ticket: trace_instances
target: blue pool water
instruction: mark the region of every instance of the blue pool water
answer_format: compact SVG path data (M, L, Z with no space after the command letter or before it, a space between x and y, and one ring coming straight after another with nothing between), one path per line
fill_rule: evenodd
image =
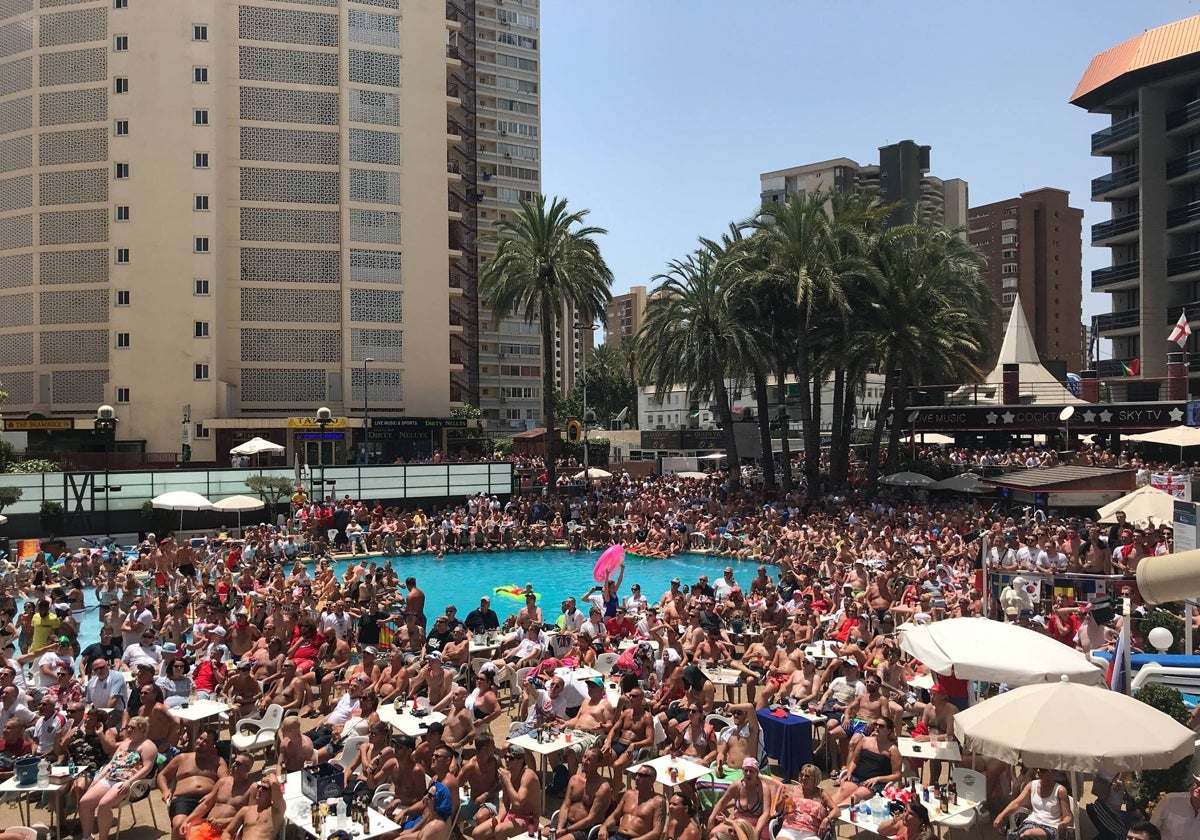
M427 596L426 613L431 618L444 611L446 604L455 604L461 619L478 606L480 597L487 594L492 600L492 607L502 620L523 606L523 598L504 597L493 592L494 587L512 585L522 588L532 582L545 616L550 623L561 613L560 602L570 596L581 598L593 584L592 574L599 552L573 552L557 549L542 551L479 553L448 556L441 560L429 555L368 559L378 565L391 564L402 581L411 574ZM725 559L687 555L677 558L658 560L627 556L625 576L620 589L621 598L630 595L632 583L639 584L645 597L654 604L668 588L671 578L678 577L686 584L694 583L700 574L708 574L710 581L717 580L728 563ZM92 591L85 592L88 609L82 624L80 638L84 644L98 639L99 620ZM733 563L737 582L747 591L756 569L756 563ZM334 565L340 578L350 563L345 560Z

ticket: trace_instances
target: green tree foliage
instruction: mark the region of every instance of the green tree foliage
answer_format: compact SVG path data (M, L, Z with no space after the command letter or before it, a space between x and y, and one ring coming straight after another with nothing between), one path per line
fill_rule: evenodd
M1164 793L1179 792L1187 789L1189 781L1189 767L1191 760L1190 755L1169 768L1160 770L1145 770L1136 775L1134 783L1127 788L1126 797L1132 807L1148 817L1154 806ZM1186 726L1191 717L1179 690L1159 683L1149 683L1134 693L1135 698L1166 714Z
M602 228L582 224L589 211L569 211L566 199L537 196L531 201L521 201L521 209L513 220L499 220L488 239L498 246L495 254L480 270L480 298L498 319L520 312L528 323L540 322L542 340L542 414L547 430L548 446L556 439L556 392L553 362L556 327L568 336L571 326L562 322L562 313L571 310L578 321L589 324L603 318L611 293L612 274L600 252L597 238L607 232ZM553 457L547 462L548 492L553 492L557 476Z
M295 482L293 478L287 476L265 475L252 475L243 480L245 485L262 498L266 506L268 515L271 519L274 519L276 507L283 501L290 498L295 489Z
M5 508L14 504L22 498L23 492L23 488L8 486L0 486L0 512L2 512Z

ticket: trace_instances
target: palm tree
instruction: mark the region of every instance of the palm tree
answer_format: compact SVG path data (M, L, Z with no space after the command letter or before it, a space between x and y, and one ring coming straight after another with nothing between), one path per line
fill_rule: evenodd
M604 228L582 225L589 210L569 211L566 200L538 195L531 201L521 200L521 208L515 219L497 221L495 232L486 238L498 244L495 255L481 268L479 279L481 300L499 319L522 311L527 323L540 322L542 341L542 413L546 431L546 457L547 493L553 493L556 485L556 456L554 350L555 330L564 311L572 311L580 322L590 324L603 319L613 277L594 238L607 232ZM571 324L562 324L564 338Z
M841 307L844 298L836 270L837 252L831 217L830 196L820 191L792 196L787 203L765 205L750 223L755 232L768 266L766 272L789 287L796 303L798 319L794 348L794 368L799 384L799 409L805 443L805 472L810 494L817 492L820 463L820 440L819 417L814 417L811 386L812 376L812 327L817 322L818 304L827 302ZM780 377L779 386L784 388L784 380Z
M935 381L965 381L981 377L981 366L990 352L988 330L991 300L980 272L982 256L966 242L962 230L949 230L923 222L892 228L880 236L873 250L876 268L874 296L861 320L864 325L862 340L878 348L877 364L887 378L874 429L869 481L872 491L877 481L883 431L890 411L891 417L887 459L890 466L896 462L909 387Z
M740 288L720 246L709 243L685 259L672 261L666 272L655 277L659 282L653 299L648 303L644 322L634 341L642 379L654 387L656 398L661 399L677 384L685 386L692 397L715 402L722 429L732 483L738 482L738 453L726 380L743 360L751 357L756 347L752 330L735 310L732 301Z

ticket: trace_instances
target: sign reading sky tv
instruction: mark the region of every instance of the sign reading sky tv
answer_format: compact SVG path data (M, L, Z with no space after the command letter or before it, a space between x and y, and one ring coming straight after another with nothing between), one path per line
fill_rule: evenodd
M999 406L947 406L908 409L903 427L907 431L1043 431L1061 429L1064 424L1058 417L1065 405ZM1188 404L1181 402L1158 402L1154 403L1077 404L1069 425L1072 431L1137 431L1162 428L1181 424L1188 413Z

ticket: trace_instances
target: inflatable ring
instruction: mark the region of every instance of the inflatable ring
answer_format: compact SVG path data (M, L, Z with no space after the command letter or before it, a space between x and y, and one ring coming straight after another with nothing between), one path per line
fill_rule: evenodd
M511 598L523 600L527 594L533 594L536 598L540 599L540 594L515 585L495 587L493 592L498 595Z
M610 577L613 571L623 563L625 552L624 545L614 544L604 551L600 556L594 568L593 577L596 582L603 583Z

